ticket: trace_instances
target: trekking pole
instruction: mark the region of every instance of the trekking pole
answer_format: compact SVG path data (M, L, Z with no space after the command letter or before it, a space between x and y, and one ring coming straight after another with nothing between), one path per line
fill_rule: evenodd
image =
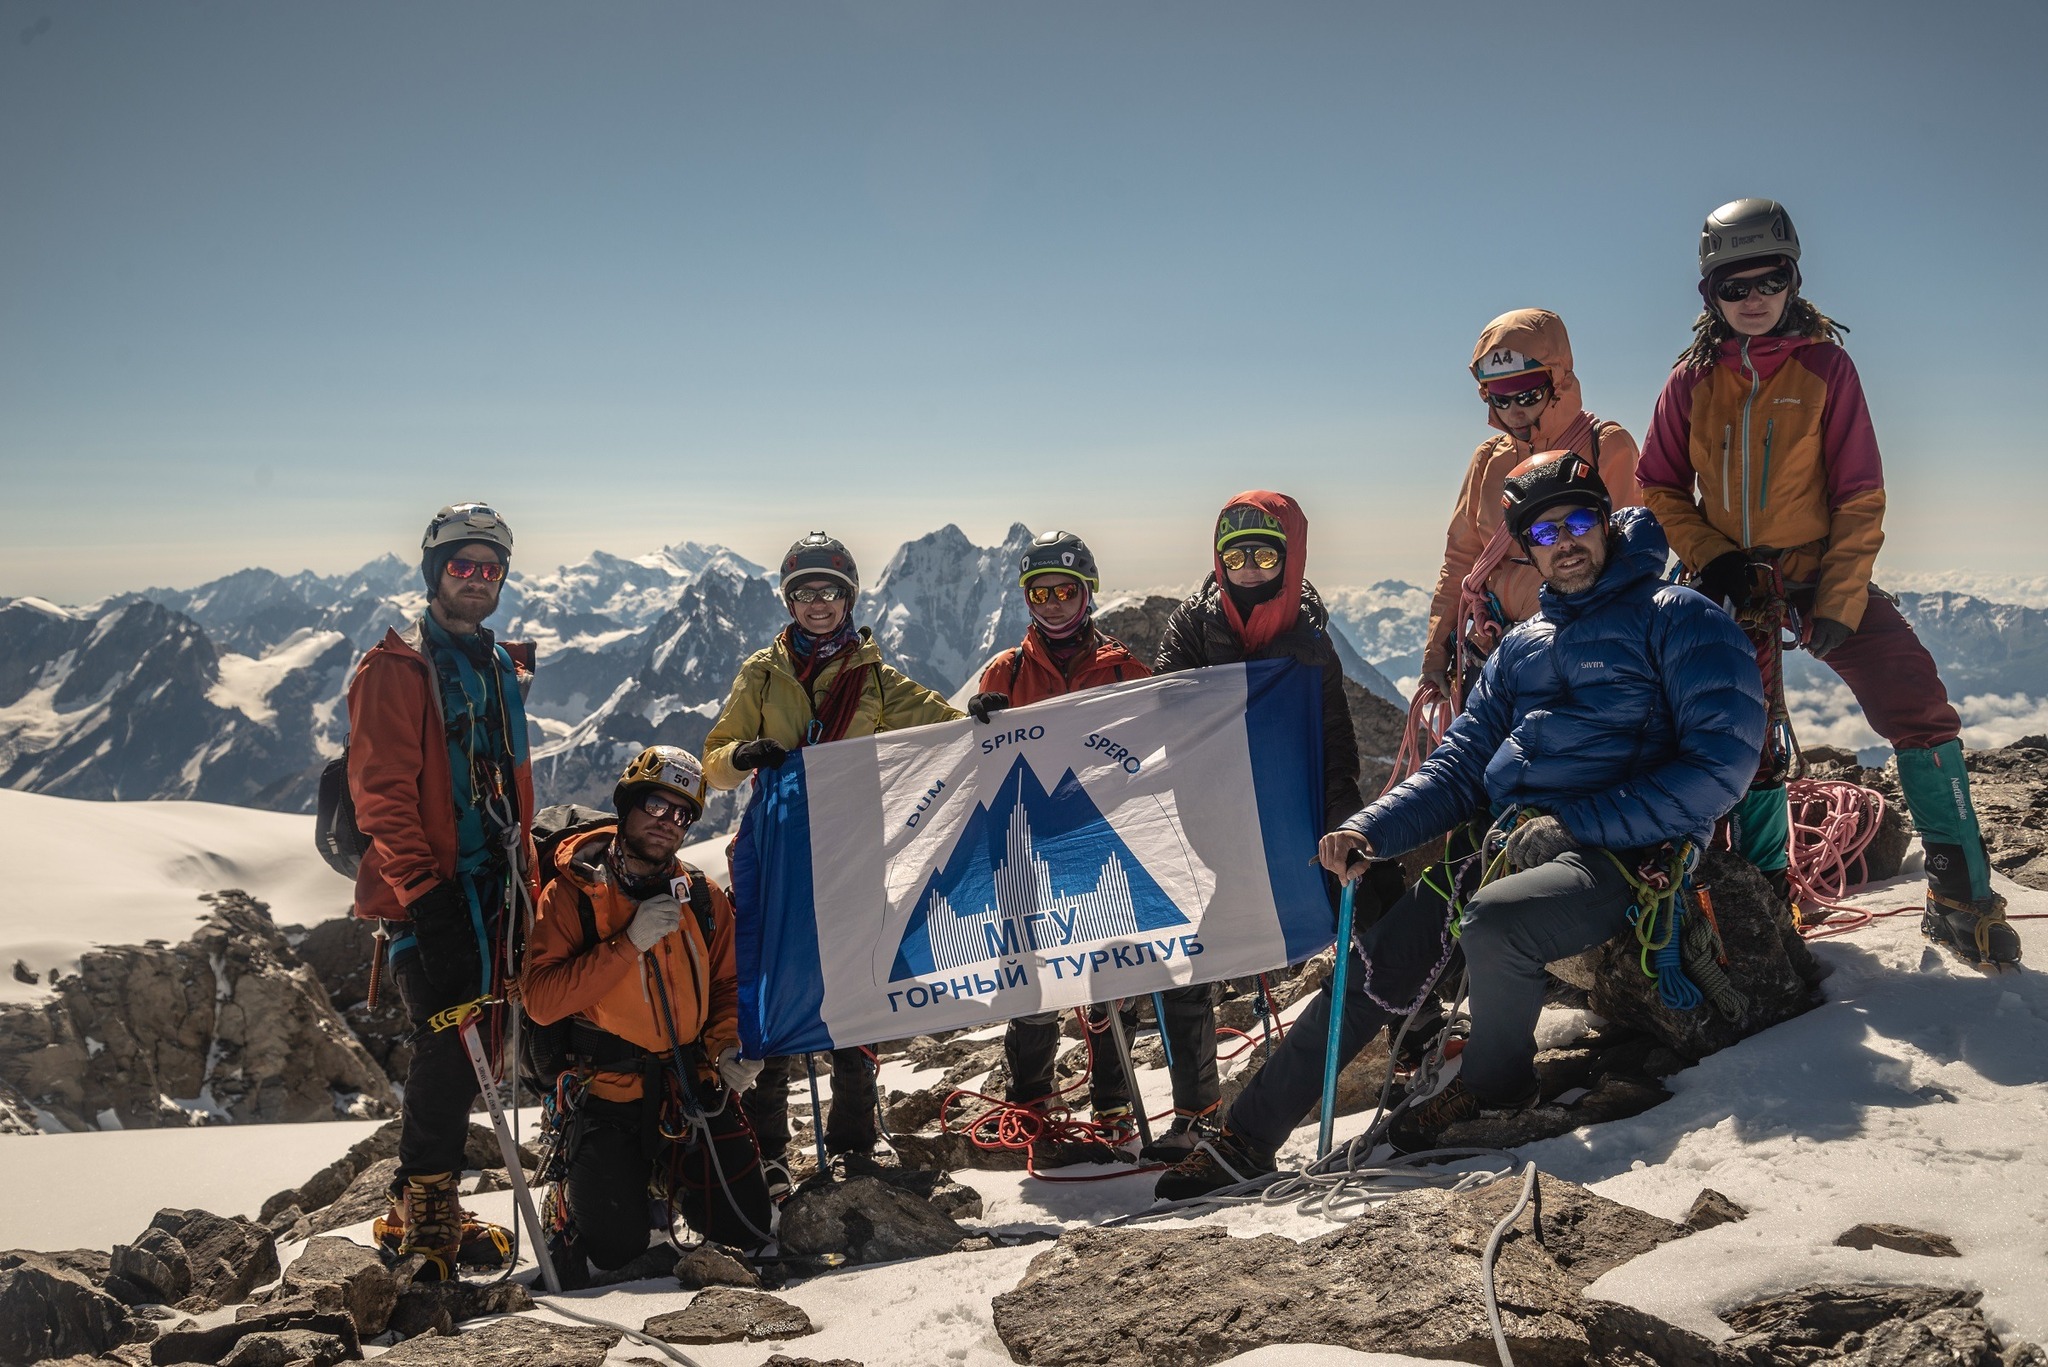
M1164 993L1155 991L1152 995L1156 1022L1166 1065L1170 1072L1173 1068L1173 1053L1165 1021Z
M1114 1045L1131 1094L1134 1114L1142 1143L1148 1147L1153 1141L1147 1111L1138 1082L1121 1016L1121 1002L1113 999L1108 1005L1108 1019Z
M560 1294L561 1287L531 1193L525 1181L523 1164L509 1129L498 1093L498 1085L477 1028L477 1016L496 999L483 997L437 1013L429 1019L429 1026L436 1031L455 1028L468 1056L487 1107L514 1196L517 1215L527 1226L543 1283L550 1294Z
M1339 1049L1355 912L1354 903L1357 883L1355 879L1344 883L1341 896L1335 952L1330 988L1331 995L1317 1155L1319 1160L1328 1155L1332 1147L1337 1081L1340 1068Z

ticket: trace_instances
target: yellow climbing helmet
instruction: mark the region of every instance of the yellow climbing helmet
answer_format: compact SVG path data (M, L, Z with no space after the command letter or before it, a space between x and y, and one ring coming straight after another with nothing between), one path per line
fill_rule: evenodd
M702 815L706 801L706 781L698 758L681 747L659 745L646 748L626 766L615 790L614 806L623 814L626 804L643 790L654 788L676 795L691 805L693 820Z

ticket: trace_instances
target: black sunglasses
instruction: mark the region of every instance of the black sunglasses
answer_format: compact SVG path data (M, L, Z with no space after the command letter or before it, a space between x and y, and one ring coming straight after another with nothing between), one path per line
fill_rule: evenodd
M1790 286L1792 277L1789 270L1780 268L1762 276L1722 280L1714 289L1715 297L1724 302L1739 302L1747 298L1753 290L1766 298L1780 294Z
M1486 397L1489 404L1495 409L1504 410L1512 406L1527 408L1534 407L1548 400L1552 395L1550 386L1546 384L1532 389L1525 390L1512 394L1498 394L1489 392Z

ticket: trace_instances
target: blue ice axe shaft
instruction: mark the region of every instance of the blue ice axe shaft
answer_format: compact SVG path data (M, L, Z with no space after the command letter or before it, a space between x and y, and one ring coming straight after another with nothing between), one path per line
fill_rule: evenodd
M1354 902L1357 880L1344 882L1340 902L1335 956L1330 985L1331 995L1325 1057L1320 1124L1317 1153L1319 1159L1328 1155L1332 1147L1337 1081L1340 1067L1339 1050L1354 921Z
M1165 1062L1170 1073L1173 1069L1174 1064L1171 1044L1165 1022L1165 1006L1163 992L1155 992L1151 994L1155 1012L1155 1017Z

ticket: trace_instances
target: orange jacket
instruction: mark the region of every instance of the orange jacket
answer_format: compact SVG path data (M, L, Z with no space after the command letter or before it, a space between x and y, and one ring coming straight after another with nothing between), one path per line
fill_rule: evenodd
M391 630L358 664L347 693L349 724L348 776L358 827L370 841L357 875L354 915L368 919L405 919L409 905L439 883L454 876L458 847L452 779L440 691L423 648L423 629L417 621L403 634ZM519 765L516 784L521 831L529 830L534 808L530 764ZM506 643L523 689L531 680L531 646ZM533 853L528 839L522 871L532 887Z
M705 879L713 914L713 933L708 945L685 893L681 926L642 955L624 933L640 905L613 886L605 860L616 828L607 824L565 842L556 852L555 874L543 893L520 981L521 1000L530 1017L544 1026L572 1015L650 1052L663 1053L674 1044L700 1043L707 1068L727 1047L738 1045L738 1001L733 908L724 891L699 871L688 876ZM639 1073L624 1070L595 1072L590 1093L608 1100L632 1100L643 1094ZM598 941L585 946L577 903L579 891L591 901ZM671 1040L653 975L659 973L679 1037ZM685 867L677 860L673 874L684 877Z
M1684 564L1695 572L1722 554L1739 549L1771 549L1788 584L1818 584L1813 614L1859 627L1874 563L1882 542L1885 499L1881 461L1859 376L1844 349L1805 336L1726 339L1709 369L1674 369L1656 403L1642 469L1648 503Z
M1430 609L1422 665L1424 671L1446 669L1461 584L1501 523L1504 477L1536 451L1560 449L1559 439L1584 413L1581 387L1574 371L1569 338L1562 320L1549 310L1525 309L1506 313L1489 324L1474 347L1473 364L1494 348L1509 348L1544 364L1549 370L1556 397L1532 429L1533 444L1512 437L1489 404L1487 422L1501 433L1476 448L1455 504ZM1598 468L1615 507L1636 506L1644 501L1637 480L1638 447L1633 437L1616 423L1598 421ZM1502 562L1487 581L1512 625L1537 613L1540 576L1523 560L1511 558ZM1581 439L1573 448L1591 458L1592 442Z
M1000 653L983 669L978 691L1008 694L1011 706L1021 706L1111 683L1150 677L1152 670L1136 658L1121 641L1090 624L1087 629L1092 639L1071 660L1071 673L1064 673L1052 658L1039 627L1035 623L1028 629L1022 644Z

